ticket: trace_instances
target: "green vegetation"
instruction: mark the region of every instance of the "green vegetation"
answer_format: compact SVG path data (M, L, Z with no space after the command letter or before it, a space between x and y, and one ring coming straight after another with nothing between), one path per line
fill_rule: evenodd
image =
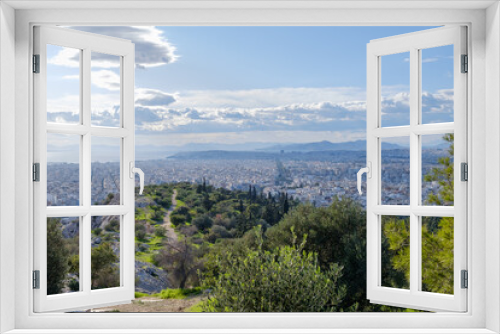
M214 271L207 271L204 275L204 285L213 287L212 297L200 306L204 311L213 312L336 312L340 303L346 294L345 286L339 286L338 281L341 276L342 268L333 263L329 270L321 270L315 253L303 251L307 235L301 245L279 247L270 252L263 249L262 229L256 226L257 250L248 250L245 257L235 256L230 252L225 253L225 257L214 257L215 265L220 266ZM295 236L292 228L293 241L295 245Z
M422 287L423 291L449 294L453 294L454 270L454 219L450 217L439 218L435 217L422 217ZM402 219L392 218L386 220L383 231L386 236L386 244L390 254L390 262L394 270L405 275L406 285L407 288L409 280L409 263L410 259L409 248L409 223ZM439 191L435 194L429 194L426 200L426 205L454 205L454 184L453 180L454 174L453 162L454 146L454 134L447 134L442 138L450 144L447 156L437 159L440 166L432 169L430 174L424 176L425 181L437 181L440 186Z
M96 289L112 287L116 287L120 285L119 268L115 265L119 260L118 256L114 252L111 243L105 242L96 247L92 248L91 257L91 272L92 288Z
M185 299L185 298L201 294L202 292L202 288L200 287L195 287L197 288L171 289L167 289L163 290L155 296L161 297L159 298L163 299Z
M62 229L60 219L54 218L49 218L47 221L47 295L62 293L61 292L65 285L65 280L69 270L69 253L67 248L60 246L65 244L62 233Z
M366 297L366 213L360 204L347 198L335 199L329 207L318 207L308 204L301 204L284 194L264 196L256 187L250 185L248 191L231 191L212 187L204 180L202 184L179 183L147 186L145 192L149 202L136 211L137 259L163 268L169 273L169 280L177 289L168 289L155 296L165 298L184 298L191 294L189 288L195 288L199 294L202 287L210 292L209 298L191 307L189 312L226 311L236 312L337 311L349 312L356 311L403 311L410 312L414 310L370 304ZM453 218L422 217L422 283L424 292L453 293ZM384 286L407 288L409 284L409 217L383 216L382 221L382 282ZM437 183L440 187L438 192L428 196L425 203L429 205L453 205L453 135L447 135L443 138L449 143L448 156L438 159L439 165L424 177L424 181ZM170 216L177 237L168 241L160 219L153 219L158 211L164 214L169 210L174 189L177 194L177 203ZM299 245L295 240L303 240Z

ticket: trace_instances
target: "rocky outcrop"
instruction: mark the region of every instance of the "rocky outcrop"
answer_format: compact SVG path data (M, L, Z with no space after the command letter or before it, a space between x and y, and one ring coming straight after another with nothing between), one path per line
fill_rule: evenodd
M172 288L172 286L168 280L166 271L153 265L149 263L137 261L135 263L136 272L135 273L135 291L140 292L151 294L154 293L159 293L162 289Z

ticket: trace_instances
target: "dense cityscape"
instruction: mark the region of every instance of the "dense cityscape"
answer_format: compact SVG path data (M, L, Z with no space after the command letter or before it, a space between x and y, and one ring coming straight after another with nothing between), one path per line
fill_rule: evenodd
M135 164L145 172L145 185L178 182L202 183L204 178L207 183L217 188L225 188L231 190L247 190L250 185L254 186L265 195L270 194L286 193L301 202L309 202L319 206L328 206L334 197L349 197L366 206L366 196L357 194L356 175L359 169L364 167L365 151L298 152L267 154L248 152L209 152L191 152L158 160L139 161ZM407 149L382 150L382 204L409 204L409 153ZM79 191L78 187L79 169L77 164L61 163L53 163L48 165L47 205L61 206L78 205ZM92 203L102 202L109 193L119 193L119 163L92 163ZM448 151L441 149L423 150L422 175L427 174L430 169L437 166L437 158L446 155ZM438 185L434 182L422 182L422 195L425 199L428 193L437 191Z

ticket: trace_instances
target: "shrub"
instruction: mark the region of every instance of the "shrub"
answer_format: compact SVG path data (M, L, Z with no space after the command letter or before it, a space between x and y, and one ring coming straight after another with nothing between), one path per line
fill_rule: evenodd
M165 237L166 233L166 231L165 227L164 227L160 225L156 225L155 228L155 235L158 237Z
M181 224L185 224L187 221L186 216L182 215L175 214L171 214L170 216L170 220L172 224L176 226Z
M71 291L79 291L79 281L73 278L69 281L68 286L69 287Z
M115 264L120 260L113 250L110 243L105 242L96 247L93 248L91 252L91 272L92 288L106 288L119 286L120 281L119 278L119 271Z
M144 240L146 235L146 228L144 225L140 224L136 224L135 227L135 232L136 238L140 240Z
M104 227L105 231L112 232L117 232L119 231L120 223L118 220L114 219L113 219Z
M342 268L334 264L327 270L321 270L315 253L303 251L305 240L298 246L285 246L277 248L272 251L267 251L262 248L262 231L258 226L255 230L258 238L258 250L248 250L247 254L242 256L234 256L231 252L227 252L223 258L218 256L214 259L219 265L219 274L213 275L208 270L203 276L203 286L213 287L212 294L206 303L201 306L205 312L304 312L337 311L339 305L346 293L345 286L338 286L338 281L341 276Z
M192 223L201 231L204 231L212 227L213 223L212 219L207 215L203 215L203 216L195 218Z

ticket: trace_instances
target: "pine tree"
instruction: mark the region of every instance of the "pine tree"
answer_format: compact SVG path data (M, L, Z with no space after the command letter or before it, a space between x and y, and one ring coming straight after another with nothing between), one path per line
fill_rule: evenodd
M49 218L47 221L47 294L59 294L64 287L64 280L65 280L69 270L69 254L66 247L64 247L65 242L62 233L62 229L60 219L56 218Z
M283 212L284 214L288 213L289 209L289 205L288 200L286 197L284 203L283 208Z
M453 285L454 277L453 273L454 221L452 217L443 217L436 222L432 217L422 217L422 286L424 291L442 293L453 294ZM430 173L424 176L425 182L436 181L441 186L437 194L429 194L425 204L444 205L453 205L454 197L453 179L454 171L453 163L454 143L454 134L447 134L442 138L449 143L448 156L439 158L440 167L433 168ZM409 224L404 224L396 219L389 219L384 226L383 231L388 243L391 264L394 269L405 274L407 282L409 279Z

